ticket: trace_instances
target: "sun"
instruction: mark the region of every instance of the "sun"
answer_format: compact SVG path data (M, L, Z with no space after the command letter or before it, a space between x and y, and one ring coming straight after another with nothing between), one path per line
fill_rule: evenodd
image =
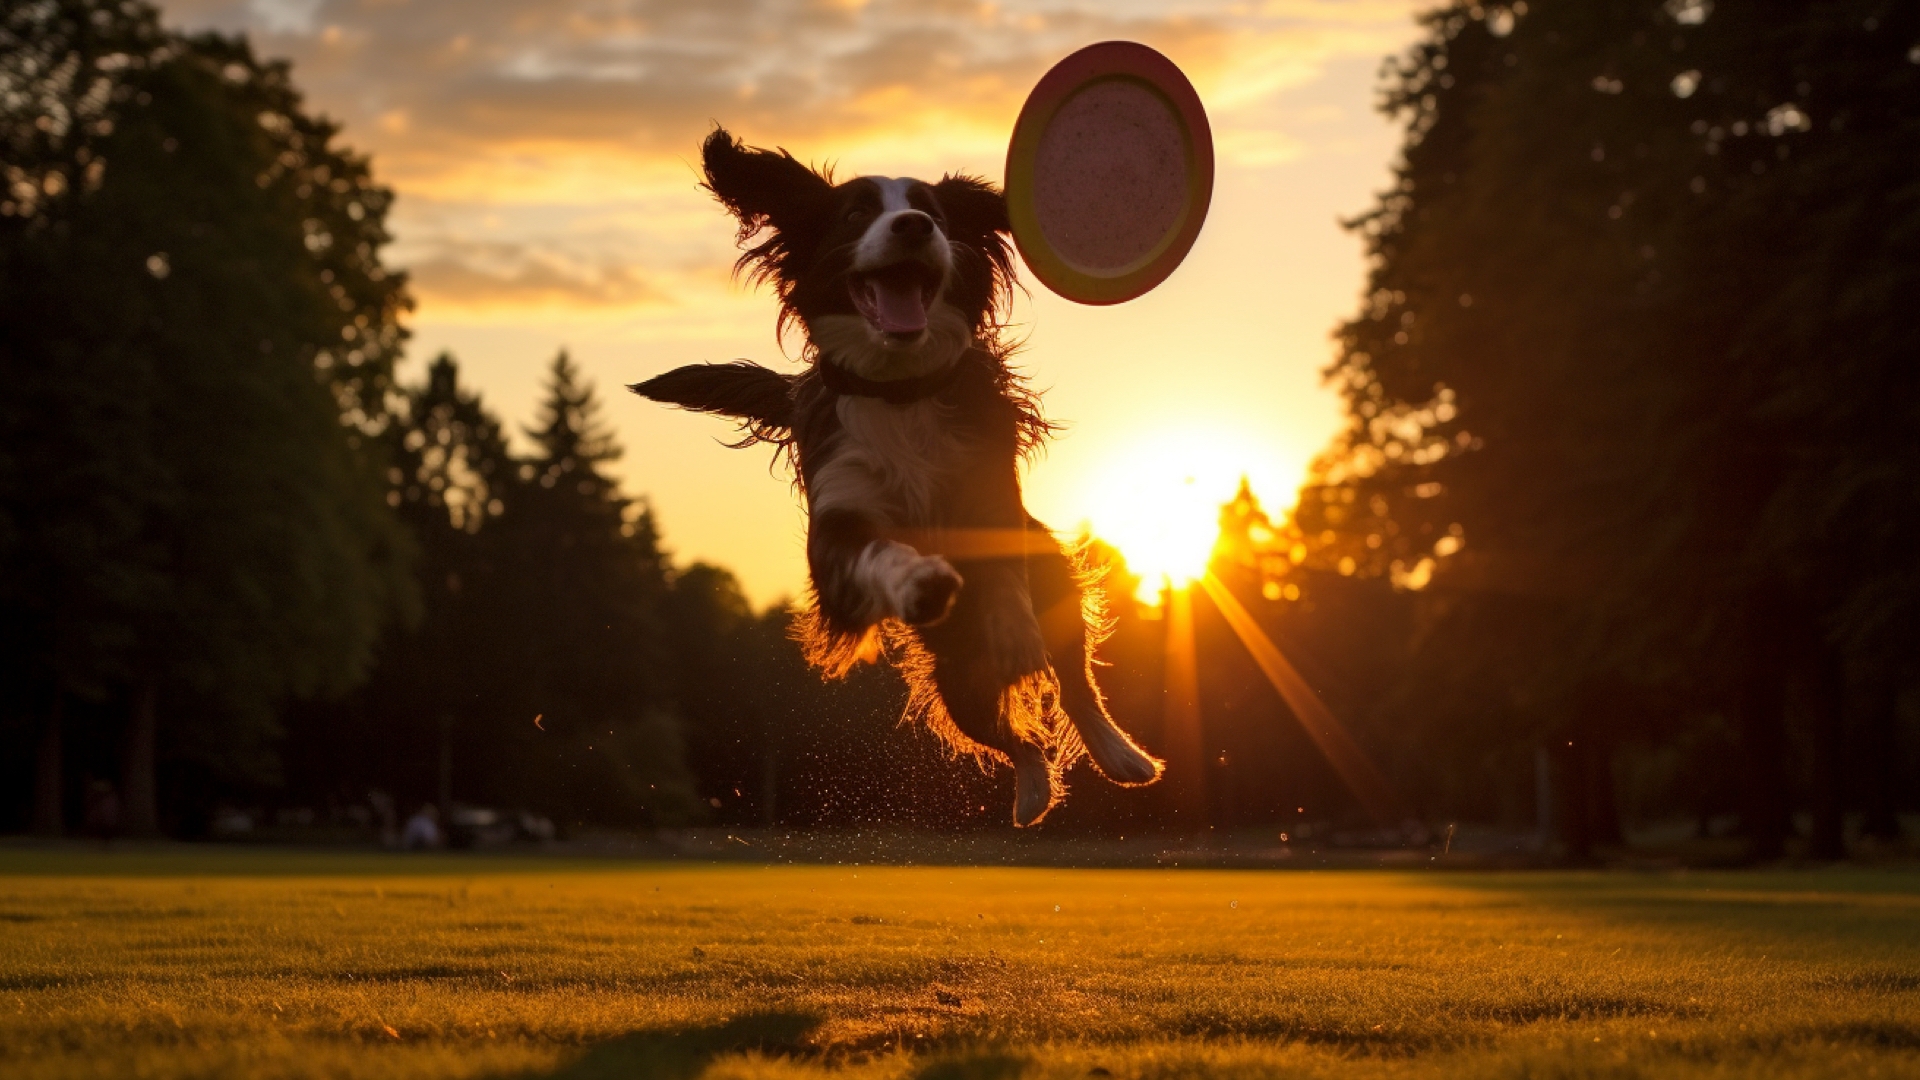
M1137 596L1144 603L1157 604L1165 587L1184 588L1205 574L1218 540L1220 508L1231 499L1246 468L1247 455L1218 436L1196 433L1183 435L1170 434L1130 446L1086 490L1085 519L1092 534L1119 549L1130 572L1141 578Z

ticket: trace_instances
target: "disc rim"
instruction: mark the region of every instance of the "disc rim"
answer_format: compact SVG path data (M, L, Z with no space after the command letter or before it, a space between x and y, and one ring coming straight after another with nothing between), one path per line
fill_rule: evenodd
M1036 84L1019 114L1009 146L1004 187L1013 240L1030 270L1050 290L1072 301L1100 307L1135 299L1163 282L1186 257L1205 222L1210 205L1214 175L1213 139L1203 104L1185 74L1167 57L1146 45L1129 41L1107 41L1084 47L1055 64ZM1070 99L1087 88L1107 80L1125 80L1144 87L1170 106L1185 139L1188 197L1178 224L1167 231L1151 251L1126 269L1114 274L1098 274L1075 266L1048 244L1039 220L1032 177L1041 141L1056 112Z

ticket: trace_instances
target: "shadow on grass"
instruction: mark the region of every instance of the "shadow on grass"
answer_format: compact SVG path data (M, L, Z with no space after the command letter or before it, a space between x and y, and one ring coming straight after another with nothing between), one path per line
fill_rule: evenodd
M913 1075L913 1080L1013 1080L1024 1073L1029 1063L1028 1059L995 1052L983 1052L960 1057L946 1058L928 1064Z
M811 1014L776 1012L743 1016L718 1024L668 1031L641 1031L592 1047L584 1056L551 1072L517 1075L528 1080L539 1077L551 1080L622 1080L691 1080L699 1075L713 1059L733 1053L758 1052L775 1055L792 1055L809 1052L802 1039L820 1023L820 1018Z
M717 1024L674 1030L639 1031L593 1047L583 1056L548 1072L511 1074L514 1080L692 1080L700 1076L714 1060L731 1054L756 1053L780 1057L816 1057L822 1049L806 1040L822 1021L819 1016L803 1013L772 1012L743 1016ZM1030 1060L996 1051L980 1051L953 1056L940 1054L913 1073L914 1080L1014 1080L1025 1072Z

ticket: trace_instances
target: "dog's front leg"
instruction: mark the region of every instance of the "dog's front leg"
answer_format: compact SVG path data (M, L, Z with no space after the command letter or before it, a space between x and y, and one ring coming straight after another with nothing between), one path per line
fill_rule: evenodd
M829 618L843 625L865 627L893 618L917 625L935 624L949 614L963 580L943 557L922 555L909 545L885 538L885 524L875 516L850 509L815 510L809 527L808 550L810 569L819 600Z

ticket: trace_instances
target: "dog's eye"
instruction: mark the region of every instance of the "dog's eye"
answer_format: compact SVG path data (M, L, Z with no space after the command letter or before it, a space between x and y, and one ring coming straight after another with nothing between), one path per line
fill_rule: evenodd
M870 216L871 211L865 208L856 207L848 211L846 218L849 221L858 221Z

